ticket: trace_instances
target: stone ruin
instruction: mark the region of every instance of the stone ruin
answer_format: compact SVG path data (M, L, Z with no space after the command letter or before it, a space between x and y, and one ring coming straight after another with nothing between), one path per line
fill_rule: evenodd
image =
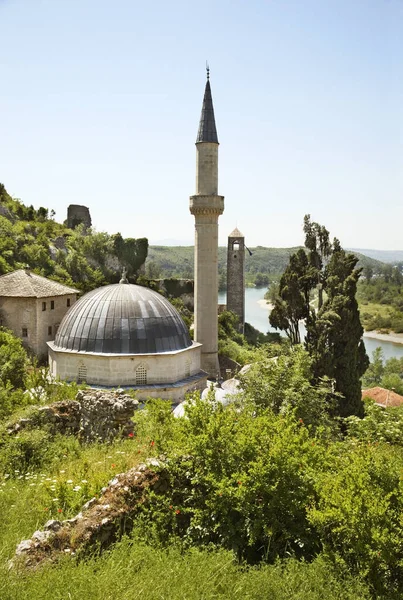
M161 494L166 492L170 485L168 475L163 463L156 459L150 459L145 463L140 464L126 472L116 475L101 492L100 497L90 499L75 517L63 521L55 520L49 520L44 526L43 530L36 530L31 538L20 542L16 549L15 558L9 562L10 568L20 566L31 568L37 567L45 562L53 562L65 554L74 555L96 545L101 549L106 548L124 534L130 531L138 509L146 500L147 491L151 489L154 493Z
M90 212L88 207L81 205L72 204L68 206L67 215L67 227L73 229L83 222L85 228L91 228L92 222Z
M133 432L134 425L131 419L138 405L138 401L133 398L122 390L111 391L103 390L86 389L78 392L75 400L60 401L47 406L37 407L29 417L21 419L7 427L9 434L16 434L24 428L30 429L38 427L47 427L53 434L60 433L66 435L76 435L83 442L102 441L110 441L119 436L126 437Z

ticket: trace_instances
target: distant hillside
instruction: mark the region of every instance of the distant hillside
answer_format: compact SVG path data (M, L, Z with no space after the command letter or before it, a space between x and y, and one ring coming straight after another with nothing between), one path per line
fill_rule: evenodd
M357 254L359 253L376 260L385 263L392 263L403 262L403 250L399 250L391 251L385 250L363 249L348 249Z
M194 260L194 246L149 246L148 257L146 263L146 273L151 277L164 277L193 278ZM288 263L290 255L298 250L298 247L286 248L269 248L258 246L250 249L251 255L246 251L245 263L246 283L251 284L266 286L270 280L282 274ZM221 283L222 288L226 274L226 267L227 247L218 247L218 265ZM381 262L360 254L356 252L360 267L371 266L375 273L382 266Z

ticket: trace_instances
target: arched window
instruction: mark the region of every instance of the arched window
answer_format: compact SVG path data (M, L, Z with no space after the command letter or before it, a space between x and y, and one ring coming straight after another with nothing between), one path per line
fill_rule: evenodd
M235 240L232 245L232 248L234 252L237 252L239 249L239 241L237 240Z
M135 374L136 380L136 384L139 385L146 385L147 383L147 371L144 365L139 365L136 370Z

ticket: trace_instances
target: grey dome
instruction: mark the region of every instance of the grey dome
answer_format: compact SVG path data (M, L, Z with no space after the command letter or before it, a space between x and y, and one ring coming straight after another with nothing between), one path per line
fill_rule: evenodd
M102 287L88 293L73 304L64 317L57 332L54 343L55 348L64 349L81 352L89 352L115 354L137 354L160 353L180 350L193 346L188 330L177 310L160 294L142 286L121 283Z

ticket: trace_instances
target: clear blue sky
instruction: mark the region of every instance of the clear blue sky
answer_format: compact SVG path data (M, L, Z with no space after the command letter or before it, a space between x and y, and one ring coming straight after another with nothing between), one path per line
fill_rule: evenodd
M96 229L136 237L148 236L150 243L171 239L193 244L194 223L187 207L195 186L195 142L205 82L205 62L208 58L220 149L219 192L225 196L225 213L220 219L220 244L236 225L245 235L247 244L282 247L303 243L302 222L306 212L323 225L347 247L403 249L403 0L170 0L139 1L135 0L0 0L0 179L11 194L26 203L55 209L57 220L65 220L68 203L89 205Z

